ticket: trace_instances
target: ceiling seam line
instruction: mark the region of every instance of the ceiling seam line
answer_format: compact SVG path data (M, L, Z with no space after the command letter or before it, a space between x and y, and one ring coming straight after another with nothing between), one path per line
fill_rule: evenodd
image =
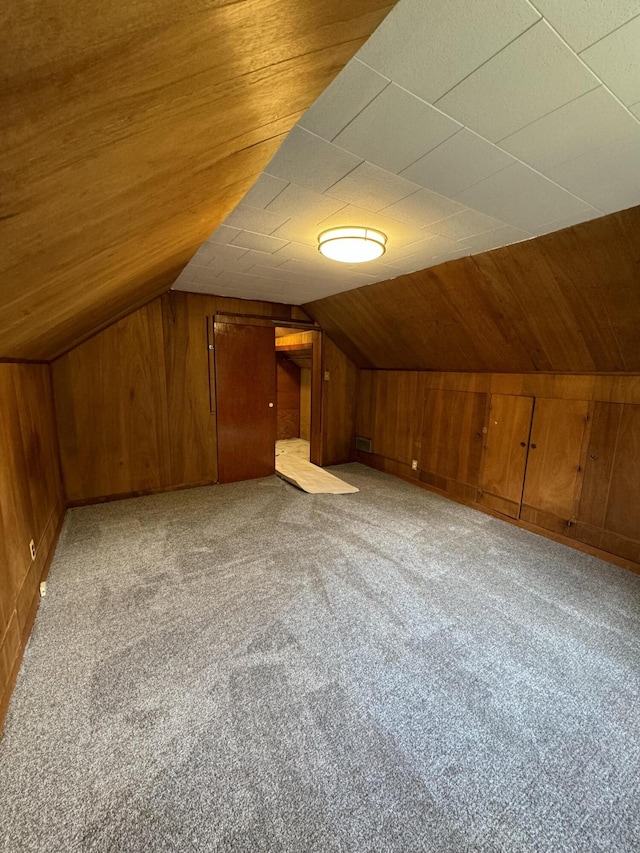
M593 44L579 52L575 51L569 43L550 21L543 16L542 20L544 20L552 31L561 41L565 46L579 61L584 68L597 79L604 88L634 120L640 123L640 121L610 88L606 83L588 64L581 54L587 51ZM640 14L630 19L622 25L611 32L615 32L620 29L631 21L640 18ZM612 33L608 33L607 35L593 43L595 45ZM531 0L526 0L531 4Z
M601 42L610 36L634 21L640 17L640 13L633 16L625 21L624 22L596 40L579 51L574 51L578 57L582 53L588 50Z
M539 24L545 19L541 16L538 20L533 23L488 58L458 81L445 92L432 102L432 106L436 106L438 102L448 95L458 86L475 73L490 62L519 39Z

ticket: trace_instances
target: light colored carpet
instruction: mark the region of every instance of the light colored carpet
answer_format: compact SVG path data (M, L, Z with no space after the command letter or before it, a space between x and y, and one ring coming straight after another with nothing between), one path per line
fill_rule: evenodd
M276 477L69 510L0 746L0 849L9 853L61 851L245 851L322 851L538 853L542 851L638 851L640 835L640 577L358 465L338 468L361 492L346 496L306 496Z
M275 469L278 476L309 494L331 494L335 495L352 494L359 492L357 487L353 486L326 470L309 462L309 442L299 438L280 440L276 442L276 452Z

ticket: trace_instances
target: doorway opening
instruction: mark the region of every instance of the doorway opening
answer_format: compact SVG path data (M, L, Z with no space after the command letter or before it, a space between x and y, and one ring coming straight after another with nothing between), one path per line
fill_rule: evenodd
M323 465L322 415L322 332L310 323L258 316L219 313L212 317L209 350L209 367L211 407L216 416L218 468L218 482L226 483L269 476L276 471L276 444L278 440L296 443L296 452L318 467Z
M319 380L321 368L321 337L319 332L281 325L275 327L276 385L276 457L284 452L321 466L321 416L319 396Z

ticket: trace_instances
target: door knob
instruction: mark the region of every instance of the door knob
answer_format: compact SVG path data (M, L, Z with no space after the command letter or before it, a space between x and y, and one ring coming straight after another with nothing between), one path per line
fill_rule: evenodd
M274 404L273 402L269 402L268 406L270 407L268 408L273 408Z
M531 449L536 449L537 445L534 443L533 443L530 445Z
M521 448L522 447L526 447L526 442L522 441L520 443Z

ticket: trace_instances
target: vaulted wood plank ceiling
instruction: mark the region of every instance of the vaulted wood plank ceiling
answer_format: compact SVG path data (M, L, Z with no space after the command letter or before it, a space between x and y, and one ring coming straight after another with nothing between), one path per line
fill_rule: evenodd
M304 306L305 311L324 327L339 346L361 367L450 371L536 372L640 372L640 206L528 241L331 296Z
M4 8L0 53L2 137L0 220L0 358L50 358L166 289L202 242L244 196L292 126L373 31L394 4L378 0L186 0L178 6L168 0L106 1L90 8L83 0L48 0L47 4L10 0Z

